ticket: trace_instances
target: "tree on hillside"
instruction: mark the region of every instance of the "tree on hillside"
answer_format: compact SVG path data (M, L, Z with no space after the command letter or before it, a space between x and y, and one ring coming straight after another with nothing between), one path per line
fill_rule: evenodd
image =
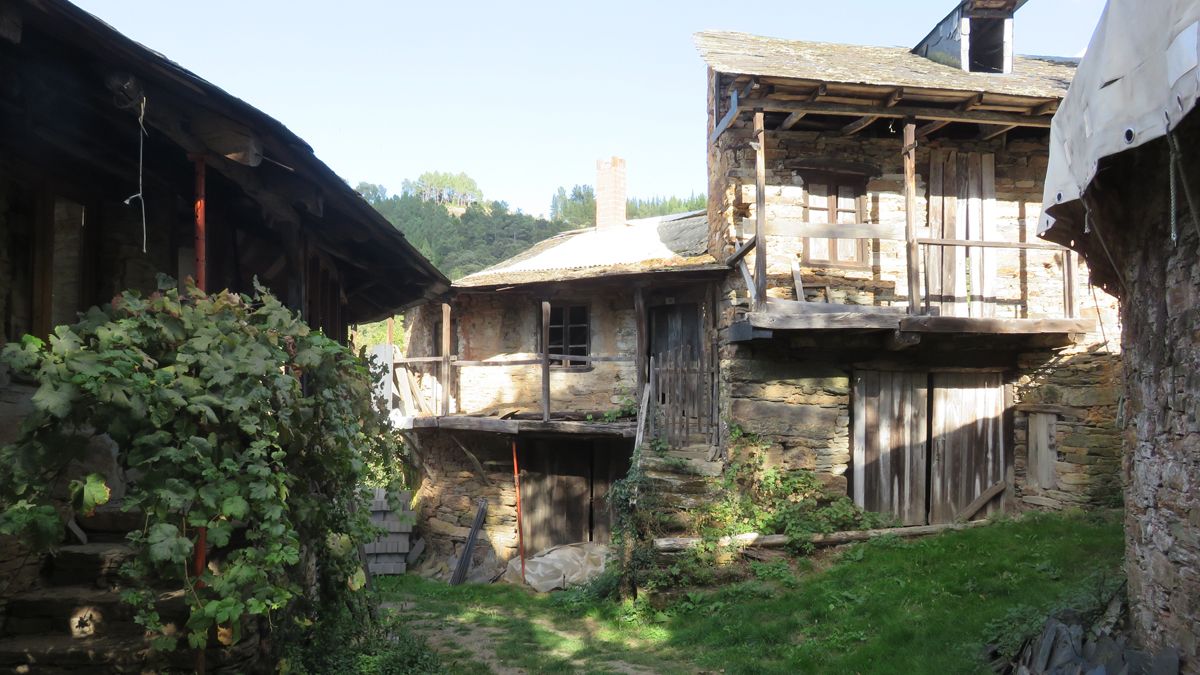
M403 180L401 194L414 196L425 200L456 204L462 206L482 202L483 194L474 179L464 173L455 173L431 171L423 173L415 181Z

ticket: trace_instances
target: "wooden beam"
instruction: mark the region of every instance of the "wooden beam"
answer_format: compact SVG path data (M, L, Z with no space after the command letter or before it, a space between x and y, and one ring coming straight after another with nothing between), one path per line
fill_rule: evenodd
M861 239L874 239L904 241L905 233L893 224L867 223L811 223L795 218L777 218L767 221L765 234L777 236L822 238ZM747 219L742 222L744 227L751 223Z
M1075 263L1074 252L1067 249L1064 253L1064 316L1067 318L1075 318L1077 315L1076 288L1076 267Z
M902 331L898 329L886 337L885 344L885 348L889 351L900 351L914 346L920 343L921 339L921 335L917 333L911 333Z
M767 310L774 313L791 314L796 313L800 314L821 313L827 314L840 313L862 313L891 315L896 320L905 314L904 308L887 306L840 304L836 303L818 303L770 298L767 302Z
M763 111L755 111L754 116L754 134L757 141L756 154L756 214L755 240L756 244L755 277L755 302L760 306L765 303L767 286L767 243L765 235L766 219L766 143Z
M783 313L766 311L747 313L747 320L753 328L772 330L830 330L853 329L867 330L886 329L895 330L901 326L900 322L905 317L894 314L881 314L850 311L834 313L813 312L809 313ZM815 307L842 307L838 305L826 305L822 303L807 303Z
M916 130L916 136L922 139L950 124L951 122L947 120L939 120L926 123Z
M1046 242L1020 242L986 241L935 238L916 238L916 244L927 246L959 246L989 248L999 248L1056 251L1070 250L1057 244Z
M844 135L854 135L861 131L880 118L878 115L866 115L842 128L841 133ZM891 92L883 103L884 107L891 108L896 106L903 97L903 88L897 88Z
M917 129L916 134L918 138L924 138L951 123L949 120L938 120L926 124ZM983 101L984 96L983 92L979 92L959 103L957 109L964 112L974 110L981 106Z
M779 129L784 131L792 129L795 125L805 117L807 113L803 112L793 112L788 115L779 126Z
M802 112L813 114L861 117L867 115L900 119L904 118L987 124L1000 124L1039 128L1050 128L1051 118L1046 116L1036 117L1023 114L981 110L963 111L952 108L940 108L924 106L897 106L889 108L878 106L844 104L820 101L788 101L767 98L755 101L754 106L766 112L781 112L785 113Z
M639 286L634 289L635 331L636 351L636 391L643 391L647 378L646 359L649 351L648 340L647 320L643 288Z
M440 414L445 415L450 414L449 402L450 386L452 376L451 359L451 306L447 303L442 303L441 345L442 361L440 370L441 380L440 403Z
M544 300L541 304L541 365L542 415L544 423L550 421L550 387L549 332L551 309L550 302Z
M915 174L916 152L916 129L914 121L906 121L903 131L903 155L905 190L905 230L906 248L908 311L911 315L919 313L918 295L920 280L918 249L916 241L916 179Z
M737 266L742 275L752 306L758 302L756 283L747 266L744 259L738 261Z
M739 107L739 96L737 88L732 88L730 94L730 106L727 112L717 124L709 137L709 145L715 144L720 137L736 120L740 112Z
M1002 135L1014 129L1020 125L1011 124L998 126L990 125L981 125L980 134L980 140L987 141Z
M756 236L752 236L739 246L725 263L731 267L736 266L750 251L754 249L757 240ZM743 227L750 223L749 219L743 220Z
M910 316L901 318L900 329L906 331L929 333L1019 334L1072 333L1088 333L1094 326L1094 321L1083 319L1020 319L959 317L949 316Z

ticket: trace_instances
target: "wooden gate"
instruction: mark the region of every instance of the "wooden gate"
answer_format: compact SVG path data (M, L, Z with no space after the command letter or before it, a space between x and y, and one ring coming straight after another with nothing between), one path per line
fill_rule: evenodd
M931 428L933 441L930 476L930 522L935 523L950 522L959 512L993 484L1005 479L1012 461L1004 430L1005 393L1002 374L998 372L935 372L932 377L933 391ZM993 513L1001 508L995 500L980 515Z
M926 508L928 376L925 372L870 371L856 371L854 383L853 465L853 492L855 504L867 510L894 515L905 525L925 524L927 519Z
M717 400L717 346L715 342L706 349L685 345L672 350L656 354L651 357L650 374L651 398L654 410L651 415L652 425L649 434L665 440L669 447L677 448L696 443L717 444L718 425Z

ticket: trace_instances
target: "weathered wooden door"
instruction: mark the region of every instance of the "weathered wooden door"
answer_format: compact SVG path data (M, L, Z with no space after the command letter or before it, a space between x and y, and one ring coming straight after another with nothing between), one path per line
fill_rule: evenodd
M1012 461L1004 428L1005 394L1002 374L998 372L935 372L932 376L933 389L932 396L930 491L930 523L951 522L959 512L995 483L1005 479ZM979 516L999 510L998 500L994 500Z
M606 495L613 481L624 476L629 470L631 450L628 443L603 442L590 439L531 439L520 448L522 516L523 534L527 554L532 554L557 545L591 541L606 543L610 540L611 527Z
M893 515L905 525L926 524L928 374L924 372L905 372L858 370L854 374L852 479L854 502L865 510Z
M683 303L679 304L662 305L650 308L650 338L649 342L652 356L677 350L700 352L701 340L699 309L696 303Z

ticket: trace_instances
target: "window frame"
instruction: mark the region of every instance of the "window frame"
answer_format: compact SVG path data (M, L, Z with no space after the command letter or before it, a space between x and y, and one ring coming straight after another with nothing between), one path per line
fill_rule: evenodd
M812 223L812 211L817 210L826 212L826 224L837 225L838 215L852 212L838 207L840 189L847 188L853 189L855 223L867 223L867 176L862 174L806 171L799 174L804 183L804 199L803 210L805 222ZM804 237L801 259L805 266L814 267L868 270L872 267L871 252L868 238L854 238L857 242L855 259L838 259L838 242L845 238L826 238L829 243L830 258L812 258L811 237ZM810 186L814 183L826 185L825 205L818 207L813 204ZM834 222L828 222L831 217Z
M550 301L550 310L549 333L557 327L561 330L561 340L558 344L559 353L571 356L592 356L592 328L590 303L583 301L562 300L558 301ZM573 362L550 358L550 368L563 371L588 371L592 369L592 363ZM582 344L570 342L570 329L580 327L585 328L585 340ZM570 316L573 309L583 309L585 320L581 323L572 323ZM542 333L539 320L538 340L541 350L548 354L555 343L551 337L551 345L540 345ZM556 325L554 318L556 310L561 312L561 320ZM571 349L583 347L583 354L573 353Z

